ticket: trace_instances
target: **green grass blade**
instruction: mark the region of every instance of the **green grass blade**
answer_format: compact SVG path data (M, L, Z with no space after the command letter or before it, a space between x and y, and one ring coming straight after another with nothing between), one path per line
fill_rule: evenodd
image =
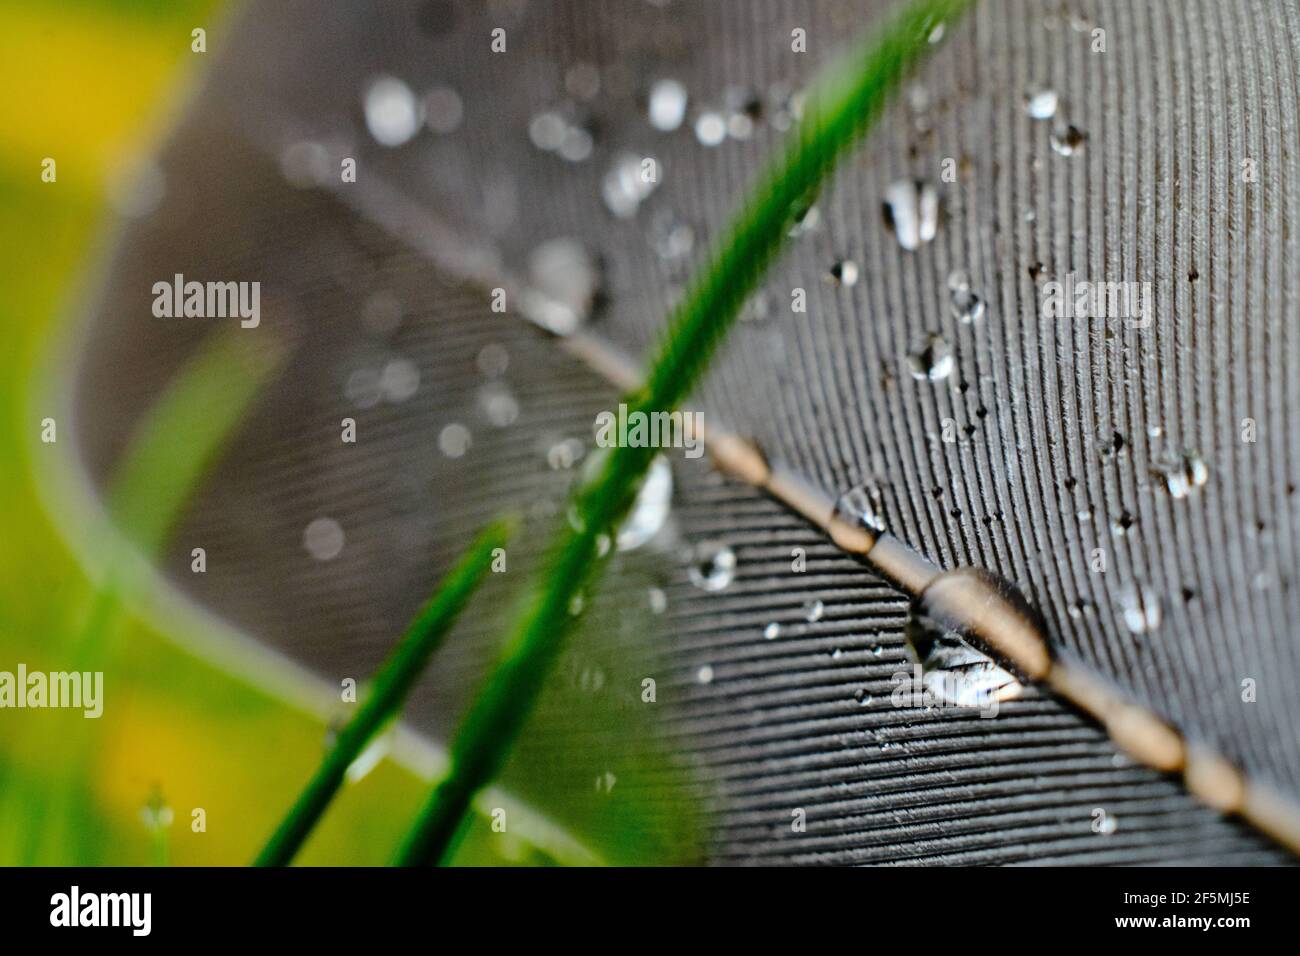
M374 736L398 710L420 674L491 565L494 551L505 546L512 523L500 520L487 527L461 559L443 579L433 597L422 608L391 655L376 674L364 704L339 734L335 745L254 862L258 866L284 866L290 862L314 828L341 785L347 768L354 762Z
M809 96L804 118L787 148L761 179L725 235L710 264L692 284L659 345L645 386L626 399L630 409L646 413L671 410L689 394L742 306L776 256L794 218L808 205L835 162L880 113L888 95L926 48L933 28L962 12L968 0L924 0L912 4L867 46L832 69ZM396 862L407 866L447 860L474 794L497 776L533 705L572 621L569 605L596 571L599 537L610 533L627 510L656 449L620 447L610 451L597 478L576 494L574 530L566 530L552 549L542 581L502 659L464 719L453 742L449 775L438 785L400 849Z

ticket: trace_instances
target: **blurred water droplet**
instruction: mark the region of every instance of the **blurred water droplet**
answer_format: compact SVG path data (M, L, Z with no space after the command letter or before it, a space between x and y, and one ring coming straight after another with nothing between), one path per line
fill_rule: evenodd
M383 394L380 382L380 374L378 370L371 368L361 368L353 371L349 376L345 384L344 393L346 398L360 408L364 409L374 407L381 401Z
M505 347L497 343L490 343L482 347L476 358L476 363L480 372L490 378L500 377L507 370L509 362L509 355Z
M599 93L601 81L598 67L591 63L585 62L578 62L569 67L565 73L565 87L569 94L579 100L591 100Z
M525 298L524 307L532 318L557 335L570 335L589 319L602 282L602 270L584 245L574 239L558 238L543 243L532 252L529 261L529 274L531 288Z
M327 182L333 172L329 152L321 143L313 141L297 141L286 147L280 154L280 169L286 180L292 185L298 188L308 188L321 186Z
M697 140L702 144L709 147L717 146L724 141L727 131L726 121L720 113L713 111L705 111L698 116L695 122L694 129Z
M331 560L340 554L345 544L345 536L341 525L331 517L322 517L312 520L303 531L303 546L310 556L319 561Z
M705 664L698 668L696 675L697 682L703 685L711 684L714 678L714 671L711 665Z
M938 194L932 185L922 181L908 179L894 182L885 188L883 210L886 225L904 249L911 251L933 240L936 232L938 217Z
M930 335L923 347L908 356L909 371L914 379L922 381L937 381L947 378L955 368L955 358L952 348L945 339L938 335Z
M1056 126L1050 138L1051 146L1057 153L1063 156L1073 156L1082 151L1086 138L1086 134L1073 125Z
M584 595L580 592L576 592L571 598L568 607L568 613L572 616L576 617L581 615L585 609L586 603Z
M650 587L647 592L647 598L650 609L652 613L658 615L663 613L668 608L668 599L666 594L661 588L655 587Z
M512 392L505 385L493 382L483 386L479 392L479 402L489 422L494 426L500 428L508 427L518 419L519 405Z
M1156 472L1170 496L1176 499L1183 499L1205 484L1208 478L1208 467L1199 452L1189 450L1178 456L1169 456L1157 465Z
M466 453L471 445L472 437L468 428L459 423L449 423L439 433L438 444L440 451L448 458L460 458Z
M766 640L774 640L780 637L781 631L781 625L777 622L771 622L764 629L763 635Z
M364 109L366 125L372 137L380 144L387 147L397 147L409 141L416 133L421 122L420 107L410 88L401 80L391 76L381 76L373 81L367 89L364 99Z
M367 297L362 307L362 323L369 331L382 336L390 335L400 326L404 312L403 303L397 294L387 289L380 289Z
M695 546L690 557L689 577L694 585L706 591L717 592L726 588L734 578L736 566L736 557L734 551L728 546L719 542L701 542Z
M557 151L563 142L569 127L567 120L560 114L554 111L543 111L532 118L529 124L529 135L532 142L537 148L547 151Z
M984 315L985 307L983 299L971 289L968 274L961 270L954 270L948 278L951 312L956 319L965 324L970 324L980 319Z
M695 235L691 226L678 219L670 210L659 209L651 220L650 229L650 242L652 247L662 260L672 262L681 260L689 256L694 247Z
M554 443L547 450L546 456L549 467L553 470L565 470L570 469L585 455L585 445L580 439L569 437Z
M820 600L811 600L805 604L804 611L805 620L810 623L815 623L821 620L824 615L824 603Z
M665 132L673 131L680 127L684 119L688 102L688 95L686 87L676 79L666 78L655 82L650 91L648 102L648 115L650 123L655 129Z
M1162 621L1162 605L1158 594L1148 586L1143 584L1128 586L1121 598L1122 610L1124 623L1133 634L1138 635L1149 634L1158 629Z
M1035 120L1049 120L1055 116L1058 104L1058 96L1055 90L1048 88L1031 88L1025 95L1025 110L1028 116Z
M887 531L884 513L883 496L879 488L872 483L864 483L850 489L839 496L834 507L834 517L852 526L865 528L877 534Z
M905 633L909 655L921 667L923 688L943 703L965 707L985 707L989 702L1010 700L1019 695L1023 688L1015 676L966 642L956 632L939 630L924 618L914 615L907 622Z
M622 153L616 159L602 180L602 196L607 209L618 218L632 218L636 213L642 201L655 190L657 183L643 172L643 158L631 153Z
M409 400L418 390L420 379L420 373L414 362L407 358L401 357L390 360L385 365L380 376L380 387L386 400L395 404Z

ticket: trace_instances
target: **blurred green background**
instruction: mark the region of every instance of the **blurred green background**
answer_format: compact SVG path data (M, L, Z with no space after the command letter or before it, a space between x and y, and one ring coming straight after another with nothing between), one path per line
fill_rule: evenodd
M205 27L211 52L231 11L214 0L3 0L0 11L0 244L0 670L105 670L106 716L96 721L69 710L0 710L0 865L245 864L251 859L320 759L327 739L327 721L319 709L299 706L195 657L168 636L218 625L196 613L168 617L140 595L166 589L155 580L142 589L124 586L118 546L91 517L95 508L76 480L70 427L52 444L40 443L41 420L59 407L55 397L67 372L67 342L94 286L111 235L107 196L113 182L159 144L207 62L190 50L192 28ZM302 863L386 864L430 784L386 758L344 790L299 858ZM538 817L506 838L477 825L456 856L460 864L582 862L585 853ZM43 158L57 159L57 182L41 181ZM206 830L194 832L194 809L204 810Z

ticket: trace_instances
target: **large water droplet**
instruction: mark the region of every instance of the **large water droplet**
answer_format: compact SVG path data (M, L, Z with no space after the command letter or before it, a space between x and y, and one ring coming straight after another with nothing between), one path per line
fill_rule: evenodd
M938 335L932 334L928 338L924 346L908 356L909 370L913 378L922 381L938 381L949 377L955 366L955 360L952 348L947 341Z
M1208 478L1208 467L1199 453L1195 451L1186 451L1180 456L1170 456L1158 464L1156 471L1168 493L1175 499L1186 498L1193 491L1203 486Z
M714 678L714 668L710 665L706 664L699 667L696 673L696 679L699 684L706 685L711 684Z
M956 632L938 630L913 616L905 628L909 654L921 667L924 690L943 703L966 707L985 707L992 701L1003 701L1015 698L1023 688L1014 675L964 641Z
M670 512L673 493L673 478L671 466L664 456L660 455L654 458L629 514L618 530L616 544L618 551L623 552L635 550L653 538L662 528Z
M658 130L666 132L676 130L684 121L688 100L688 94L685 86L675 79L667 78L656 81L651 88L648 101L648 114L651 125Z
M728 546L719 542L701 542L692 551L689 575L693 584L706 591L715 592L725 589L734 579L736 564L735 552Z
M1147 585L1134 585L1127 588L1121 599L1124 623L1133 634L1140 635L1148 634L1158 629L1162 621L1162 605L1158 594Z
M570 335L588 320L600 290L602 274L598 263L583 244L573 239L560 238L547 241L536 248L529 258L529 275L532 287L525 296L524 306L534 320L558 335Z
M1048 88L1031 88L1025 95L1025 111L1030 118L1036 120L1049 120L1055 116L1058 104L1058 96L1055 90Z
M767 624L764 630L763 635L766 640L775 640L781 635L781 625L777 622L772 622Z
M694 128L695 134L700 143L710 147L719 145L724 141L727 131L726 121L722 114L714 111L705 111L697 117Z
M391 76L381 76L373 81L367 89L364 99L364 109L366 125L373 138L383 146L396 147L408 142L418 130L422 119L420 106L410 88L401 80Z
M303 535L303 547L315 559L321 561L331 560L340 554L345 544L345 536L341 525L333 518L321 517L313 520L305 527Z
M886 225L894 234L900 245L906 250L914 250L934 239L938 218L938 194L932 185L922 181L908 179L894 182L885 188L883 210Z
M965 324L973 323L983 316L985 309L984 300L971 289L968 275L964 271L956 270L949 275L948 283L951 299L950 304L953 317Z
M831 266L828 274L831 281L837 286L850 287L855 286L860 276L859 268L853 260L839 260Z

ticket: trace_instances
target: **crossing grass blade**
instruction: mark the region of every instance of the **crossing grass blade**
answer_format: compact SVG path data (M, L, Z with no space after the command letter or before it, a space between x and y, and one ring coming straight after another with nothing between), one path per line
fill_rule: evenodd
M764 174L670 320L642 388L625 398L630 410L647 414L672 410L690 393L746 300L776 256L792 222L807 208L836 161L879 115L890 92L929 45L935 28L962 13L968 0L923 0L911 4L868 44L832 68L808 98L803 119L781 155ZM596 478L576 492L572 524L553 545L541 580L501 660L463 720L452 743L450 772L434 791L396 856L399 866L447 861L474 795L499 773L532 708L573 619L569 607L597 572L599 539L608 535L626 513L656 449L621 447L609 451Z
M394 651L374 677L368 695L354 717L338 735L337 741L254 862L258 866L284 866L290 863L324 813L342 783L346 771L382 727L396 714L428 661L491 566L496 550L504 547L515 522L511 518L490 524L440 583L433 596L418 613Z

